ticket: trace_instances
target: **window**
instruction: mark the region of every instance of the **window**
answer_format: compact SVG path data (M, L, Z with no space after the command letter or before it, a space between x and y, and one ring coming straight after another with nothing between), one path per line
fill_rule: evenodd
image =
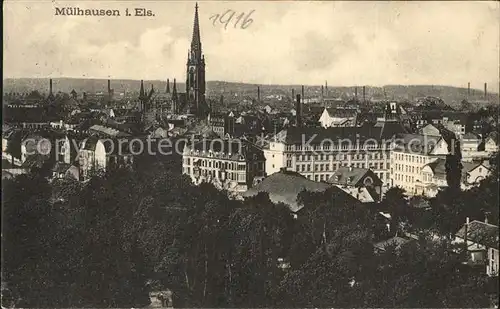
M315 181L318 181L319 179L319 175L315 175Z

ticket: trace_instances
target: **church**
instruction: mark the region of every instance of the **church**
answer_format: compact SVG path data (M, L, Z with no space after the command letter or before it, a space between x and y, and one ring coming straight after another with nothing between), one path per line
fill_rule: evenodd
M209 107L206 101L205 92L206 88L205 83L205 60L202 49L198 11L198 4L196 3L195 10L193 30L191 45L188 54L186 69L186 88L185 92L178 92L176 79L173 80L173 85L171 90L169 78L167 81L166 89L158 92L155 96L152 96L156 91L152 89L148 95L144 90L142 80L139 100L140 102L140 110L142 114L142 119L144 123L153 121L155 119L163 118L166 114L181 115L191 115L198 118L204 118L210 112Z

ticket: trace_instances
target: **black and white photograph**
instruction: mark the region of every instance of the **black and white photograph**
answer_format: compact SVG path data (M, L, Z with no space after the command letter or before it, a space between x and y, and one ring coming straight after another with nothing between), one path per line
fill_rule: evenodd
M500 1L321 1L5 0L3 6L1 308L499 308L499 285Z

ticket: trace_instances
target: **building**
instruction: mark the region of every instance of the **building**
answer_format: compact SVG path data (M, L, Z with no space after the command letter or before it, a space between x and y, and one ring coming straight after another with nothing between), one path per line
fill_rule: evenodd
M92 136L83 140L78 155L78 161L80 170L79 173L80 180L87 180L94 173L99 172L103 172L117 168L127 166L129 167L133 165L134 161L134 154L137 149L129 149L134 145L119 139L101 139L97 136Z
M323 112L318 120L323 128L334 127L348 127L355 126L358 113L357 109L332 108L331 108L324 108Z
M422 168L429 163L437 164L436 159L445 157L448 153L448 145L444 138L440 136L435 136L411 134L404 134L397 137L391 151L390 176L390 186L393 187L397 186L405 190L408 195L414 195L425 194L426 190L430 189L425 187L428 182L422 180Z
M327 181L339 167L370 168L383 182L388 182L389 178L390 152L390 145L394 136L405 131L401 124L395 120L386 118L379 126L366 125L359 127L331 127L327 128L305 127L295 127L284 129L272 137L264 150L264 154L266 158L266 174L270 175L279 171L283 168L300 173L310 180L319 181Z
M485 140L485 151L491 154L498 152L499 148L498 134L495 130L494 132L490 133L486 139Z
M422 167L420 181L416 186L416 190L417 194L421 194L428 197L435 197L441 188L442 189L448 186L446 175L446 160L443 156L442 158L437 158ZM484 162L476 163L462 162L463 168L462 167L461 186L461 190L467 190L475 186L479 185L480 181L489 176L491 172L488 164Z
M264 171L265 159L262 151L253 144L245 140L217 139L212 140L206 140L189 145L185 145L183 153L183 174L189 175L194 183L211 182L222 188L226 189L233 192L243 192L252 186L254 178L265 176Z
M355 168L351 167L339 167L327 181L329 183L342 189L364 203L371 202L377 202L381 200L382 196L382 188L383 182L370 168Z
M499 234L498 226L488 223L486 219L485 222L475 220L469 223L469 217L467 220L463 227L456 233L454 242L465 244L465 240L467 241L468 261L467 261L470 265L474 265L484 267L485 271L488 276L498 276L499 268Z
M202 50L198 12L198 4L196 3L192 38L190 50L188 54L186 84L186 94L188 102L188 109L190 114L201 116L208 112L205 99L205 59Z

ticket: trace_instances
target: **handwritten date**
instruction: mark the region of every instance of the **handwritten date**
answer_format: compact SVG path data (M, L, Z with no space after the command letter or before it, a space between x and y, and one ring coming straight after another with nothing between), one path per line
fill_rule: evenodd
M251 10L248 14L242 13L239 14L238 13L230 9L221 14L217 14L213 15L208 19L212 20L214 27L219 23L223 25L225 30L233 20L234 24L234 28L240 27L241 29L245 29L249 27L254 21L250 17L254 12L256 10Z

